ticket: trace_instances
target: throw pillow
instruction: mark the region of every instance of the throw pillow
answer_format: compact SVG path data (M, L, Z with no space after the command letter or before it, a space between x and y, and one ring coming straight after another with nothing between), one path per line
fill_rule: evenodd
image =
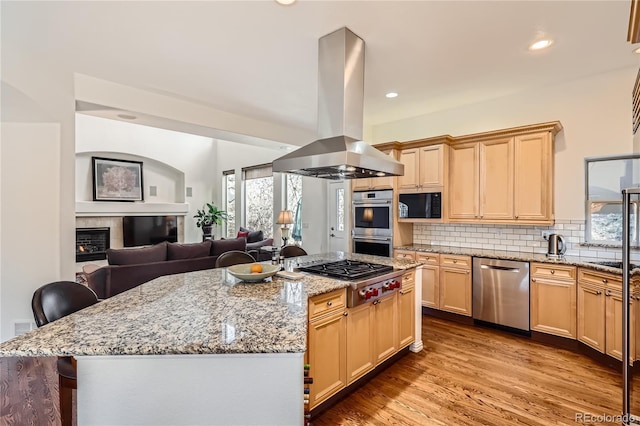
M194 258L208 257L211 249L211 241L208 240L200 243L185 244L173 243L169 243L167 247L167 260L193 259Z
M167 261L167 242L165 241L158 244L148 247L141 248L109 249L106 250L107 259L109 265L128 265L148 263L163 261Z
M262 232L261 230L255 231L245 228L241 227L238 229L242 232L248 232L247 241L247 243L251 243L258 242L262 241L264 238L263 230Z
M249 232L247 231L238 231L237 236L237 238L239 238L243 237L248 240Z

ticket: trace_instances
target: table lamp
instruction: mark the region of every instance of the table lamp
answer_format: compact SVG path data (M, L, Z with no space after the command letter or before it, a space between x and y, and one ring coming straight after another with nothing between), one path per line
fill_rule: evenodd
M293 218L292 211L288 210L280 211L276 224L281 224L281 233L283 241L283 247L287 245L287 241L289 237L289 229L288 225L293 224Z

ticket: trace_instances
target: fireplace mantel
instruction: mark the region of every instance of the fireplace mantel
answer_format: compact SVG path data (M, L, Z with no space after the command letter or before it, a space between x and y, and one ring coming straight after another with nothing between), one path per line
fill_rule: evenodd
M185 216L189 211L189 203L150 203L128 202L104 202L76 201L76 217L82 217L105 216L121 216L144 215L161 215L170 214L180 216Z

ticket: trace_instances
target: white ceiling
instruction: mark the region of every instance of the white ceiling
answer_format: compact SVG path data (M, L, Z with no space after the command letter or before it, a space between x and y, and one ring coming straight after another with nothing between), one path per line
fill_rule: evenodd
M639 61L626 39L630 1L395 1L299 1L291 6L281 6L270 0L259 1L143 2L2 2L2 50L11 53L48 52L60 67L113 82L186 99L240 115L306 130L315 130L317 102L317 44L320 37L345 25L365 40L365 127L555 84L624 67L637 66ZM541 36L553 37L555 44L547 51L529 52L527 46ZM383 94L392 90L401 94L397 99L386 99Z

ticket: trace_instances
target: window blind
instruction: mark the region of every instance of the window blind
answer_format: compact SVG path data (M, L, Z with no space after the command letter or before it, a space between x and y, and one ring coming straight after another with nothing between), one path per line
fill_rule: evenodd
M259 179L260 178L270 177L273 175L272 170L272 164L263 164L261 165L254 166L242 168L242 176L243 180Z

